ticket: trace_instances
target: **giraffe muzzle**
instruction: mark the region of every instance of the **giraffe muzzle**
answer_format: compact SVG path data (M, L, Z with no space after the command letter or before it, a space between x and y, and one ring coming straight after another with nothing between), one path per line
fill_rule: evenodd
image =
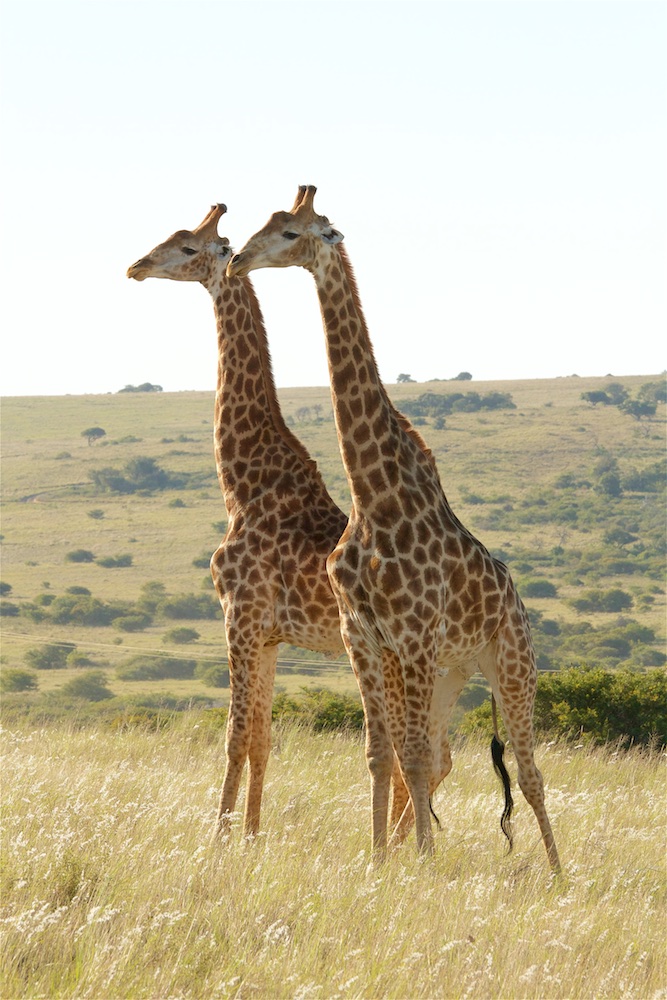
M142 258L129 267L126 273L127 277L140 281L144 280L150 273L150 269L147 258Z
M248 273L249 269L247 266L246 255L242 252L234 254L227 266L226 272L228 277L244 276Z

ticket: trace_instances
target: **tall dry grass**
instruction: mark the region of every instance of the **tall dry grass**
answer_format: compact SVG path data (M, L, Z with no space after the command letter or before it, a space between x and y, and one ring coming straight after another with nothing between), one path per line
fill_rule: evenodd
M4 733L2 881L2 997L161 998L465 998L655 998L667 996L665 964L665 808L664 759L658 753L620 753L560 745L540 748L539 757L565 874L557 881L549 873L534 818L518 793L515 852L507 858L498 824L501 802L486 746L471 743L456 749L453 772L434 800L444 826L434 860L417 860L412 839L379 870L369 868L369 793L362 748L355 738L289 729L276 732L267 780L262 833L252 845L241 841L238 825L229 841L211 848L209 841L222 770L222 740L191 715L177 728L159 733L49 730Z

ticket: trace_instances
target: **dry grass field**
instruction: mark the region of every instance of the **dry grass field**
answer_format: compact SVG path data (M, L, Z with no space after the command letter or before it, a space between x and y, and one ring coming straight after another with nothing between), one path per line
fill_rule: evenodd
M356 738L277 728L268 771L262 832L253 844L241 841L238 825L228 841L212 847L210 838L223 761L222 733L208 728L200 715L184 714L176 727L158 733L137 729L118 733L60 728L4 732L2 863L2 998L52 997L100 1000L188 998L260 998L264 1000L331 998L560 1000L661 1000L667 993L665 934L665 759L648 752L621 753L562 744L539 747L538 756L564 869L562 880L550 876L532 813L518 793L514 854L507 857L499 828L500 792L490 766L488 746L471 743L455 747L453 771L433 803L443 823L433 860L417 860L413 837L379 869L369 867L369 794L362 747Z

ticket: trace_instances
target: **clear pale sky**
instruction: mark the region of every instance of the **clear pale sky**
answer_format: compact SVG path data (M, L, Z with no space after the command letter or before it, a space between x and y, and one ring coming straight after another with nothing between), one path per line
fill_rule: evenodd
M582 375L655 374L666 369L666 4L657 0L467 0L388 2L239 2L232 0L3 1L0 26L2 74L2 394L103 393L148 380L170 390L214 388L216 357L215 332L210 296L201 286L153 280L139 284L124 277L128 266L176 230L197 226L213 202L224 201L229 208L219 227L237 249L277 210L290 208L299 183L317 184L316 209L345 234L382 376L390 383L403 371L419 381L452 377L464 370L483 380ZM278 386L326 385L328 371L313 279L305 270L257 271L252 277L265 315Z

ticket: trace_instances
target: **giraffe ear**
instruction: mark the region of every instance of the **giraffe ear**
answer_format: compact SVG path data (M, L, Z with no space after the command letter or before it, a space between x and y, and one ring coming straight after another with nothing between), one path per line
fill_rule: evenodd
M330 245L334 245L341 242L344 238L343 234L331 227L323 232L321 235L324 242Z

